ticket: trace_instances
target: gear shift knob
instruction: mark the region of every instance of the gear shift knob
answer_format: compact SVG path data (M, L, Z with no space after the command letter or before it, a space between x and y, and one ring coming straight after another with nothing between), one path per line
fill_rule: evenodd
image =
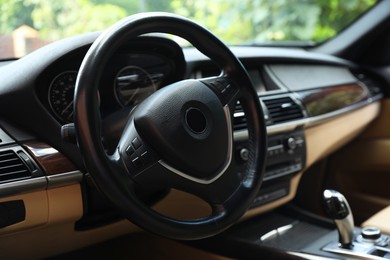
M340 193L334 190L328 190L328 189L323 192L323 196L325 208L326 213L333 219L337 227L339 235L339 241L343 248L351 248L354 236L354 223L352 213L348 203L345 197Z

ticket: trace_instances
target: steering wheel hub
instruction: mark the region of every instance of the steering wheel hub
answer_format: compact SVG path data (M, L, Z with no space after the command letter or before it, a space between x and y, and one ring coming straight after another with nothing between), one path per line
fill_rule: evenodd
M231 134L228 130L228 122L224 112L222 103L216 94L208 87L201 82L193 80L184 81L168 86L153 94L138 107L134 115L135 127L142 137L161 157L164 161L177 169L197 178L206 179L213 177L223 165L226 161L228 148L228 139Z
M195 107L191 107L186 111L185 116L185 123L189 130L196 134L201 134L206 131L206 129L208 125L207 120L204 113L199 109Z

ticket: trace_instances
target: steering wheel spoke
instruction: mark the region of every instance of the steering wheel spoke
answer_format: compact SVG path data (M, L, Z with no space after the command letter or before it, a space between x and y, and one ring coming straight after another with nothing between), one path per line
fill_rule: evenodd
M219 178L212 180L196 179L188 175L170 167L166 167L161 161L159 163L155 164L146 170L138 174L134 179L138 184L149 186L159 186L165 188L174 188L178 190L181 190L196 196L202 199L209 204L213 208L219 208L217 209L225 208L230 198L239 188L243 179L243 173L235 171L235 163L232 163L227 167Z
M132 178L135 178L137 175L151 167L159 161L159 158L156 152L142 139L134 125L134 120L131 118L122 134L121 138L118 144L117 149L120 159L120 161L126 170Z
M199 80L202 82L206 85L216 93L220 99L223 105L227 105L230 107L233 103L235 106L235 103L240 94L240 89L236 83L232 79L225 75L223 76L214 77L202 79Z

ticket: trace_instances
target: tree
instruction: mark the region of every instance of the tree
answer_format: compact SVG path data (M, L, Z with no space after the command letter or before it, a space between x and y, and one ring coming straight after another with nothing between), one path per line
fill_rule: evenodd
M131 0L133 1L127 0L109 0L110 4L113 5L123 8L127 13L127 15L131 15L139 12L152 11L161 11L168 12L172 11L171 6L171 1L173 0L158 0L160 1L152 0ZM104 4L108 2L107 0L91 0L92 3L97 4Z
M27 25L33 28L33 22L30 14L34 8L34 5L30 3L27 3L23 0L16 0L12 1L8 0L0 0L0 34L6 34L11 32L22 25Z
M350 0L346 1L340 0L318 0L318 4L321 9L321 13L319 17L319 22L317 23L316 30L313 37L317 42L323 41L335 35L339 31L352 22L360 15L364 12L371 6L375 4L375 0Z
M145 11L158 11L167 12L171 12L173 11L171 5L172 0L158 0L160 1L152 0L140 0L145 2L146 9L148 9Z
M113 0L109 1L105 0L91 0L91 3L95 5L104 5L108 3L106 2L110 2L110 5L118 6L119 7L126 11L126 14L129 15L134 14L141 11L141 2L145 0L131 0L133 1L127 0Z
M348 1L338 0L242 0L238 1L234 0L173 0L171 5L174 12L198 21L215 33L224 40L232 44L245 42L253 42L296 41L305 42L310 41L319 42L333 36L352 21L370 6L374 4L376 0L350 0Z
M63 1L41 0L35 5L33 12L31 14L34 26L39 32L41 36L47 39L58 39L77 34L94 31L103 30L126 16L126 11L118 6L106 4L93 5L89 0L71 0Z
M197 21L215 33L222 39L230 44L283 41L309 41L320 42L334 35L353 20L370 6L374 4L375 0L257 0L158 0L68 0L64 1L50 0L0 0L0 33L9 33L21 25L25 24L35 28L43 38L53 40L89 31L103 30L123 17L143 11L164 11L177 13Z

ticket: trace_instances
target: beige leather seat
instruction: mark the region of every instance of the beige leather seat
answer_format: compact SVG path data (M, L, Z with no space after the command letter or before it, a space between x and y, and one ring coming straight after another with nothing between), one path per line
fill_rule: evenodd
M381 229L382 233L389 234L390 234L390 206L386 207L388 208L385 208L374 215L363 223L362 224L363 227L368 227L368 226L372 227L376 227L380 229Z

